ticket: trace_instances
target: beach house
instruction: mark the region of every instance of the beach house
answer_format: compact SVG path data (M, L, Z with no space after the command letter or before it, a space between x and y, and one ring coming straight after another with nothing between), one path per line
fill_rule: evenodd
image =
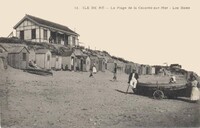
M72 47L78 45L78 36L80 35L73 31L69 28L63 25L58 24L50 21L46 20L33 16L29 15L25 15L13 28L15 29L16 33L16 37L20 38L19 39L36 42L43 42L57 44L61 44L65 46L70 46Z

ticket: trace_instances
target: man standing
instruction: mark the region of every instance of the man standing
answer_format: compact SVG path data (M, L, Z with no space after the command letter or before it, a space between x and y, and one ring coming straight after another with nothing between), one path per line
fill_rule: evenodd
M113 75L113 80L116 80L117 78L117 64L115 63L113 74L114 76Z
M136 92L136 87L138 80L139 77L138 72L137 74L135 69L133 69L129 76L129 81L128 82L130 86L131 86L134 93Z

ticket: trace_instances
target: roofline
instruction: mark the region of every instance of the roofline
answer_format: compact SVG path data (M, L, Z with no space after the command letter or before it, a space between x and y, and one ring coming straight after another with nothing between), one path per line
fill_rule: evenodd
M26 17L26 15L12 28L15 29L19 26L19 25Z
M2 47L7 53L8 51L5 47L0 44L1 48Z
M25 48L28 52L29 53L30 53L28 49L24 46L22 46L23 48L18 52L9 52L8 50L8 54L19 53Z
M68 57L72 56L72 55L76 57L76 56L72 51L72 53L68 55L63 55L63 54L60 56L64 57Z
M48 52L50 52L52 54L50 50L48 49L39 49L35 51L35 54L46 54ZM46 52L41 52L43 53L37 51L40 50L46 50ZM39 53L37 53L37 52L38 52Z
M15 29L26 19L27 19L33 22L38 25L38 26L47 28L52 29L63 32L64 33L70 34L73 35L80 36L80 35L74 32L75 33L73 33L59 29L51 27L52 26L43 25L39 23L32 19L26 14L13 28Z
M38 25L39 26L47 28L52 29L63 32L64 33L74 35L79 36L81 35L73 33L65 31L64 31L60 29L55 28L45 25L44 25L37 23Z

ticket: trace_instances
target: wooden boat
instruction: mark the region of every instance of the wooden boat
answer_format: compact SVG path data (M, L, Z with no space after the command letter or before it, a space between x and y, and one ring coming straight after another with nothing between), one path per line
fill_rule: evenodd
M53 73L51 71L43 69L31 68L26 68L28 69L24 69L24 71L30 73L40 75L46 76L49 75L53 75Z
M183 97L188 97L190 96L191 88L187 83L183 84L184 83L177 83L173 84L165 83L161 83L157 84L159 83L154 84L150 83L138 83L137 88L137 89L136 93L140 95L152 96L156 99L170 98Z

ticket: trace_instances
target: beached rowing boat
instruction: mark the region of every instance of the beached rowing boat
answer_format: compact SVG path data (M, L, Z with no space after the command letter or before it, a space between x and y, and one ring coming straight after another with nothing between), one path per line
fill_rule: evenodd
M54 74L50 71L42 69L28 68L26 69L24 69L24 71L30 73L40 75L47 76L48 75L52 75Z

